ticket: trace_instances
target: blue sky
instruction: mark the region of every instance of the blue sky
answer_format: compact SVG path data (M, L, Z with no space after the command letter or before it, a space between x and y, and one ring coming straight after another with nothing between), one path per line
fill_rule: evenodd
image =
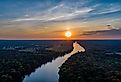
M84 36L87 38L91 36L93 38L97 38L95 37L101 36L101 38L109 38L107 37L114 38L121 38L120 36L120 32L119 34L114 32L112 33L107 33L100 35L82 35L84 34L91 31L91 32L96 31L101 31L99 30L110 32L109 30L113 30L112 29L108 29L107 24L110 24L113 28L114 29L116 29L120 31L121 27L121 23L120 25L121 19L121 0L0 0L0 38L3 39L33 39L52 38L63 38L63 32L66 32L64 31L69 30L73 32L73 38L84 38Z

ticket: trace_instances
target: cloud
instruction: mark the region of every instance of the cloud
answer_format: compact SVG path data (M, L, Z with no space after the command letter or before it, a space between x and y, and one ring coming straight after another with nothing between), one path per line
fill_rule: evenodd
M92 35L90 36L95 35L110 35L108 36L112 35L115 35L120 36L121 34L121 28L117 29L116 29L112 28L114 29L103 30L91 31L87 31L80 35L85 35L89 36Z
M42 22L51 21L55 21L62 20L71 19L77 16L78 15L84 15L91 11L92 11L92 9L84 8L85 9L76 10L72 13L67 13L63 15L51 17L47 16L49 17L40 18L42 17L37 17L23 18L19 18L12 21L17 21L15 22L19 21L17 22L22 21L44 21Z
M78 7L80 5L75 5L74 7L69 5L64 4L66 3L61 3L59 4L58 4L49 8L44 11L41 11L41 13L36 15L37 14L30 16L32 15L27 14L27 16L23 15L25 16L19 18L19 17L15 19L13 19L13 22L29 21L38 21L42 22L57 21L69 20L76 19L81 19L79 20L94 18L95 15L95 18L98 14L98 17L101 17L101 15L105 15L111 13L120 12L121 10L121 6L117 4L111 4L113 3L106 5L102 3L97 3L90 6L89 5L85 7L86 6ZM85 5L87 4L86 2Z
M93 6L92 6L94 10L92 13L94 15L99 15L106 14L113 13L121 11L121 5L117 3L104 3L106 4L102 3L99 3L97 4Z
M51 21L62 20L71 19L77 17L79 15L83 15L81 16L85 15L93 10L94 9L88 8L82 8L84 9L76 10L72 13L68 13L60 16L54 17L51 18L46 21Z
M97 13L98 14L103 14L114 13L120 11L121 11L121 9L109 9L105 10L101 12Z
M4 2L4 5L1 1L0 5L2 5L1 8L1 12L4 14L1 14L4 19L4 17L6 18L8 17L14 21L43 21L41 22L49 21L53 21L66 20L75 18L82 17L86 15L86 17L89 17L95 15L99 15L121 11L121 6L119 2L121 2L120 0L114 1L110 0L112 1L105 0L107 1L101 0L96 1L94 0L76 0L78 1L72 0L47 0L41 1L35 0L34 2L30 1L25 2L23 1L17 2L19 1L15 1L15 3L11 2L8 2L7 8ZM3 10L4 8L4 12ZM80 20L82 20L81 18ZM5 9L6 8L8 9Z
M64 4L60 4L58 5L57 5L49 9L48 11L52 12L54 10L60 8L64 6Z
M43 13L42 11L41 14L36 16L30 16L29 18L29 14L27 17L23 16L24 17L14 19L13 22L30 21L39 21L43 22L54 21L59 21L72 19L77 17L78 16L82 16L86 15L94 9L86 7L78 8L74 8L70 6L65 5L67 4L62 3L57 5L53 7L52 7L47 10L46 9Z
M118 3L110 2L112 3L102 1L86 0L76 0L78 1L73 0L67 1L69 0L64 0L57 2L59 1L55 2L52 2L48 0L47 2L48 4L43 4L36 1L34 3L32 6L28 5L29 6L25 6L25 8L19 8L21 9L21 13L20 11L19 14L22 16L14 17L10 20L13 22L19 22L34 21L45 22L58 21L56 22L61 21L73 21L78 20L80 21L87 20L87 21L91 19L97 19L97 17L104 18L100 15L105 15L109 13L114 13L120 11L121 11L121 5ZM18 14L18 13L17 11L16 14ZM18 10L20 9L15 9ZM44 2L46 3L46 1Z

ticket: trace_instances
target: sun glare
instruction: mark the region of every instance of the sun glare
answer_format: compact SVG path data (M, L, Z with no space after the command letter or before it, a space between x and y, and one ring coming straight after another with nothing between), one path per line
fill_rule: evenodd
M65 34L66 37L71 37L72 35L72 33L70 31L66 31Z

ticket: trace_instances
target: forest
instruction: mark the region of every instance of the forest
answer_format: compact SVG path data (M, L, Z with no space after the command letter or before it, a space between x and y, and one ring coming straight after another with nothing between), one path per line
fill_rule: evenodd
M31 72L35 71L35 69L48 62L50 62L54 59L59 56L63 56L64 55L72 50L72 49L73 48L68 46L71 45L72 42L66 42L68 43L61 41L56 41L56 44L55 41L0 41L0 82L22 82L22 81L26 74L27 75L31 74ZM63 46L67 45L67 47L66 48Z
M121 82L121 50L121 41L92 41L91 43L87 41L88 42L83 42L82 40L82 45L86 47L86 52L82 53L79 53L75 54L68 59L60 68L59 74L60 78L59 77L59 82Z

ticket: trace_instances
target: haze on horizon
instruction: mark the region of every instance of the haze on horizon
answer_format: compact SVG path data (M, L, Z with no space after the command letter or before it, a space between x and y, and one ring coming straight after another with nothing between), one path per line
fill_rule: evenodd
M72 35L71 39L121 39L121 0L72 0L0 0L0 39L66 39L64 35L65 31L71 31Z

